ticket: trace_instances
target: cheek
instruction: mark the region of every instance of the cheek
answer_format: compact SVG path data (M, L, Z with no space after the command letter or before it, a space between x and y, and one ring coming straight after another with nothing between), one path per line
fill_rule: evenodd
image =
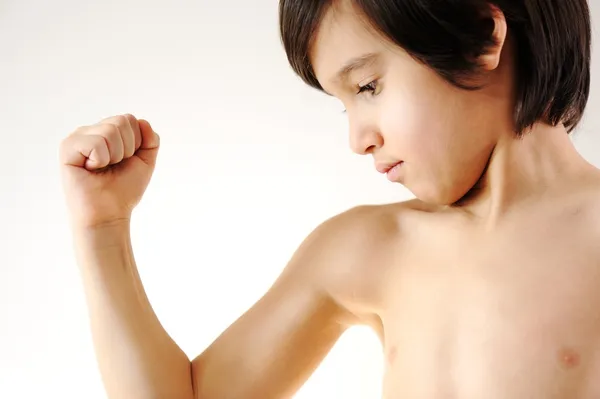
M456 202L470 191L482 175L493 147L485 144L485 140L473 136L479 133L473 129L463 120L457 118L445 125L434 123L430 124L431 130L423 134L418 139L414 139L412 145L415 151L415 163L414 168L409 170L407 182L415 195L428 202L447 205Z
M436 161L446 155L452 140L452 130L451 110L447 104L442 104L433 96L427 96L425 92L420 95L415 91L410 92L397 90L385 100L380 117L381 129L384 134L387 150L393 154L409 163L425 164Z
M448 204L458 200L475 184L485 166L490 151L482 138L475 137L477 130L472 120L459 98L447 95L443 96L422 91L420 95L396 95L385 102L387 106L382 108L381 127L385 137L386 152L406 161L406 172L404 184L414 195L427 202Z

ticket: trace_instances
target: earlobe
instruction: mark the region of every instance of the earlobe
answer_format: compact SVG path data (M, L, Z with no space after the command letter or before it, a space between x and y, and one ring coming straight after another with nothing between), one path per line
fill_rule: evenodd
M485 53L480 56L480 65L486 70L495 70L499 65L502 51L506 40L507 32L507 26L504 14L498 7L491 5L491 16L493 20L494 26L492 37L494 44L487 48Z

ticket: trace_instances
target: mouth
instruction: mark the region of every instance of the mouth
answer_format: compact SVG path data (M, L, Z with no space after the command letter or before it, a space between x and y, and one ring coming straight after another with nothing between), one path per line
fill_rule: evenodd
M376 169L379 173L386 174L390 172L390 171L403 163L403 161L397 161L399 162L389 163L384 163L376 164Z
M376 169L381 173L386 175L387 179L391 182L402 183L403 179L402 174L403 176L403 170L402 166L405 161L398 161L393 163L380 163L376 164Z

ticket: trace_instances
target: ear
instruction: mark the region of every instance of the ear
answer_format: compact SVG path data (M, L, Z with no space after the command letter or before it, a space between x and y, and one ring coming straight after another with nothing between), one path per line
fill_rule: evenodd
M507 37L507 25L504 13L497 7L493 5L490 5L491 17L494 24L494 28L492 36L493 45L487 48L485 53L479 56L479 63L484 70L492 71L496 69L500 63L501 54Z

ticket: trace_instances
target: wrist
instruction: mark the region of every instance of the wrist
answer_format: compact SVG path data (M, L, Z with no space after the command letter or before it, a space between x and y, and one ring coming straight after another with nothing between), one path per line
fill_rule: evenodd
M72 218L71 223L71 228L74 232L87 233L97 233L105 231L117 230L126 228L129 229L131 221L131 217L119 217L103 220L80 220L76 218Z
M72 230L74 240L79 243L83 243L94 248L107 248L125 245L129 245L130 241L130 232L131 222L129 218L121 218L99 223L73 223Z

